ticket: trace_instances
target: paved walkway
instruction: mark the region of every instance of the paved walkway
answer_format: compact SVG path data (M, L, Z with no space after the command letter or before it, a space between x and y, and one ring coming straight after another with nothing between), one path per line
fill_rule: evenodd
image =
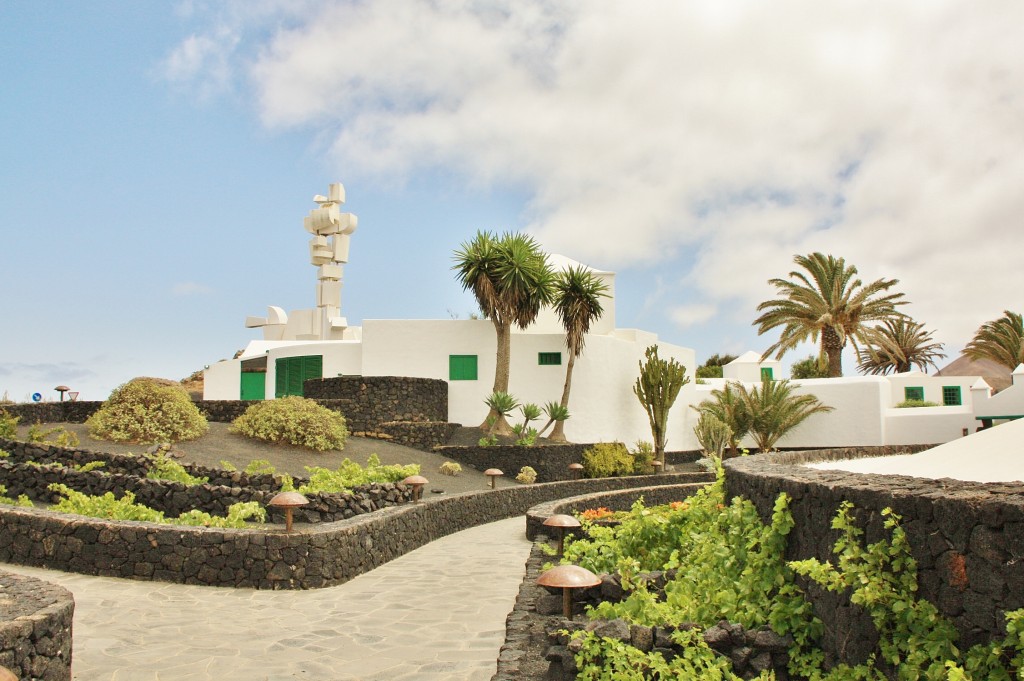
M265 591L214 588L94 577L5 564L0 567L60 584L74 593L73 673L75 681L279 681L299 679L310 681L488 681L495 672L498 652L504 640L506 615L511 611L523 574L529 547L522 517L485 525L442 538L338 587L301 591Z

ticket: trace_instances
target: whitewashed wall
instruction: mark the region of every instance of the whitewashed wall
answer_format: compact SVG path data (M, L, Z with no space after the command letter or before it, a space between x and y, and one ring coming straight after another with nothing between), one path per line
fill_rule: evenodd
M883 413L885 420L885 444L894 445L929 444L945 443L963 436L965 428L968 434L973 433L980 424L976 421L969 406L940 406L936 407L904 408L886 408Z
M240 360L223 360L207 367L204 372L204 388L203 397L207 400L238 400L240 393L240 370L241 364Z

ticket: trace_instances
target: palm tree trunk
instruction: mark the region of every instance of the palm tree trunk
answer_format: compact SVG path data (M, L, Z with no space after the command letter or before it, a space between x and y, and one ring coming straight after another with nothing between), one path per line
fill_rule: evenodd
M822 330L821 343L822 349L825 353L828 359L828 377L833 378L838 377L842 377L842 352L844 341L831 327L826 327Z
M495 375L492 392L508 392L508 388L510 372L511 338L510 324L500 322L492 317L492 322L495 328L497 341ZM511 429L504 416L494 409L490 409L480 428L486 432L501 435L508 435L512 433Z
M570 351L566 369L566 377L560 403L563 408L567 408L571 389L572 375L575 363L576 355ZM557 421L551 434L549 440L560 442L565 442L566 440L564 433L564 421Z

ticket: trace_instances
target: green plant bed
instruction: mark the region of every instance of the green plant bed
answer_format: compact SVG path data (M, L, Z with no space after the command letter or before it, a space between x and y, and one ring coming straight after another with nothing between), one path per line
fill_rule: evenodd
M249 437L270 442L298 446L320 452L343 449L348 436L345 418L339 413L322 406L313 400L294 396L256 403L247 408L244 414L233 421L231 431Z
M828 681L903 679L948 680L1016 679L1024 662L1024 609L1006 614L1007 636L1004 640L962 651L956 646L956 629L928 602L917 598L917 568L898 518L889 510L884 515L889 538L866 546L853 518L853 506L844 504L832 525L841 535L834 548L835 564L816 561L787 562L784 558L787 537L794 526L787 494L778 496L770 525L764 524L753 504L738 497L726 502L722 477L698 492L686 502L648 509L639 501L616 528L587 523L588 537L569 542L562 562L578 564L597 573L618 573L629 594L621 603L604 602L587 612L592 619L622 619L636 625L680 627L696 625L695 633L724 619L750 630L766 627L793 640L788 663L789 678ZM579 631L576 658L581 680L682 678L739 679L699 635L686 636L686 654L667 661L660 653L642 651L620 640L602 639L589 631ZM866 664L825 669L821 647L822 625L795 579L799 573L829 590L845 593L870 615L881 638L877 652ZM650 592L638 576L649 571L671 572L663 595ZM767 671L758 679L774 678Z

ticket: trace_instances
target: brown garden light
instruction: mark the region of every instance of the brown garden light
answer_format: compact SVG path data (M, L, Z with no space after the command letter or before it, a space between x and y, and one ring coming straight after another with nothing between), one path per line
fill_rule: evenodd
M18 677L11 671L7 667L0 666L0 681L18 681Z
M286 522L286 532L289 533L292 531L294 509L309 504L309 500L299 492L291 491L278 493L269 501L268 506L285 510Z
M658 474L662 472L663 464L660 460L654 460L652 464L654 474Z
M601 579L585 568L574 565L559 565L541 574L537 581L537 585L563 589L563 615L567 618L572 619L572 589L593 587L601 584Z
M575 517L565 514L557 514L551 516L544 521L543 525L549 527L558 528L559 537L558 538L558 547L557 549L558 555L562 555L564 550L564 540L566 532L571 528L576 528L581 527L581 523Z
M491 468L484 471L484 474L490 478L490 484L492 490L496 488L496 481L497 477L505 475L500 469L495 468Z
M55 386L54 390L60 392L61 396L61 402L63 402L66 392L70 391L70 387L64 385L60 385L56 387Z
M415 502L421 499L423 487L430 481L421 475L413 475L407 477L401 482L412 487L412 501Z
M579 479L582 477L584 466L577 462L569 464L568 468L571 472L573 479Z

